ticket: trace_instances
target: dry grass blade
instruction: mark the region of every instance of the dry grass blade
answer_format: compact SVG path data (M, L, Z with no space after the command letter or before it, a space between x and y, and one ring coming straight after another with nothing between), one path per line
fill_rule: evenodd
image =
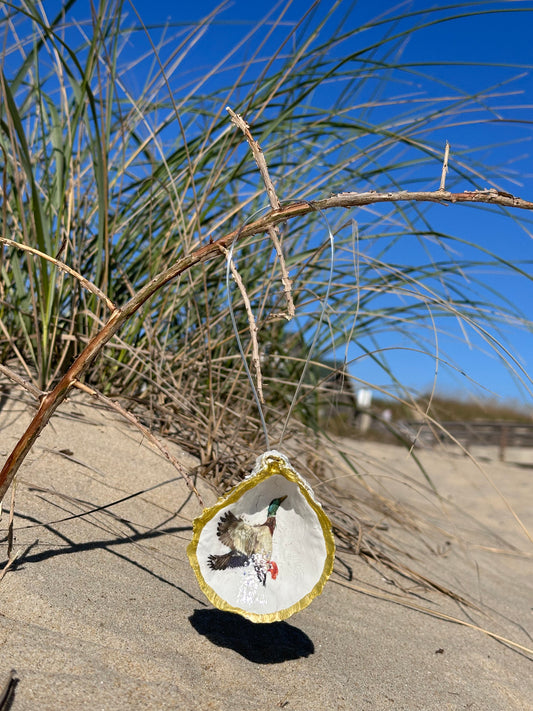
M397 597L339 580L334 580L336 584L354 591L396 604L403 605L411 609L436 617L445 621L460 625L469 628L487 635L515 649L528 655L533 656L533 649L524 646L482 627L456 617L448 615L437 610L417 604L408 599L398 600Z
M28 245L18 243L15 241L5 237L0 237L0 243L16 248L38 257L42 258L76 279L80 284L84 288L91 292L101 300L112 313L117 308L100 289L68 265L55 258Z
M30 382L22 377L16 372L12 369L0 363L0 372L7 378L15 384L27 391L37 399L41 397L43 393Z
M15 555L12 556L14 539L14 522L15 502L16 486L14 485L12 489L11 501L10 505L7 529L7 561L4 567L0 572L0 582L9 569L14 563L19 556L20 552L19 550ZM0 518L1 520L2 506L0 501Z
M202 498L190 477L181 463L173 456L165 445L146 427L130 412L126 410L116 402L83 383L76 381L75 387L106 404L110 408L118 413L127 421L133 424L163 455L179 473L186 483L189 489L197 497L200 507L204 505Z
M241 277L236 267L233 259L230 259L230 267L231 273L240 293L244 303L249 325L249 330L252 348L252 361L254 365L256 376L256 384L258 397L260 402L264 404L262 376L260 362L259 346L257 336L258 329L256 323L255 317L253 313L247 293ZM229 252L225 250L229 260Z

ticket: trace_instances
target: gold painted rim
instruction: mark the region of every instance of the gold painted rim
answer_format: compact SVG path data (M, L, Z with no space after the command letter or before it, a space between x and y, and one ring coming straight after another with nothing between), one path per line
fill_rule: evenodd
M322 591L333 569L335 550L335 544L330 521L320 505L312 497L307 487L300 476L280 454L272 454L267 457L263 465L256 474L245 479L223 496L211 507L205 509L193 522L193 537L187 548L188 557L202 591L211 603L219 609L238 614L255 623L266 623L284 620L308 606ZM201 572L197 554L200 534L206 524L223 508L234 503L246 492L262 481L275 474L280 474L290 481L297 484L310 506L316 514L321 525L326 547L326 556L321 576L311 591L290 607L271 613L262 614L249 612L238 607L231 605L217 594L205 580Z

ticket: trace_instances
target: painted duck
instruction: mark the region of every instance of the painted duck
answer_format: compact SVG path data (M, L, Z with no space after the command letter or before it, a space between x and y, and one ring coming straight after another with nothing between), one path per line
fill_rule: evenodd
M208 558L208 565L213 570L224 570L228 568L241 567L253 564L257 575L260 582L265 586L267 573L271 574L272 579L276 579L278 572L278 567L275 562L271 560L272 550L272 539L276 524L276 516L279 506L288 497L284 496L272 500L268 508L266 521L261 524L250 524L235 516L231 511L227 511L221 518L217 527L217 535L221 542L231 550L227 553L219 555L212 554Z

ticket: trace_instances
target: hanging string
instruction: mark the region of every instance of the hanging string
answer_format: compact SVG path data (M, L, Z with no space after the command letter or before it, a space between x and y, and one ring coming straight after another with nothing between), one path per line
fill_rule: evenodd
M270 206L264 206L251 215L243 224L239 230L227 253L226 276L226 286L228 305L231 320L234 334L240 355L257 407L265 439L266 450L270 449L268 432L261 402L251 373L246 358L238 330L231 298L230 281L231 268L232 262L235 264L233 257L234 248L238 241L242 232L247 224L257 216L270 209Z
M247 362L240 337L232 303L230 285L231 265L235 263L233 258L234 248L239 241L240 236L246 225L257 216L272 208L268 205L258 210L247 218L239 230L227 253L226 274L226 287L229 313L240 356L256 403L265 439L266 450L270 449L267 427L260 398ZM327 226L330 249L330 259L329 276L320 314L311 345L308 350L306 359L279 438L279 446L281 446L292 413L309 365L312 353L317 342L327 306L333 278L334 262L334 237L328 219L322 210L318 209Z
M318 209L327 226L330 248L330 255L329 276L325 294L323 298L319 317L312 342L307 352L307 356L294 394L285 420L279 440L279 446L281 446L294 408L310 362L312 353L314 349L319 336L321 327L325 314L328 303L333 278L334 262L334 237L328 219L322 210Z

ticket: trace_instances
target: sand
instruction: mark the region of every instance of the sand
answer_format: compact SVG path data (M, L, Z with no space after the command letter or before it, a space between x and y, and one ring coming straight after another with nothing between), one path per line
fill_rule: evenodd
M201 510L170 464L115 414L98 410L79 397L64 405L41 436L20 471L16 490L15 547L20 559L0 582L0 683L13 667L18 680L9 707L15 711L76 709L217 709L316 711L324 709L527 710L533 708L533 669L529 655L480 632L410 608L411 602L473 623L531 649L531 545L484 475L490 476L531 528L531 469L522 463L483 462L485 475L456 451L421 452L421 456L445 497L438 507L415 486L398 485L387 473L402 470L421 480L401 449L376 445L353 445L363 470L441 531L454 527L454 535L441 551L414 550L413 567L424 566L478 602L481 609L465 608L437 593L407 597L358 557L340 553L336 568L321 597L286 622L260 626L213 608L202 595L186 556L192 518ZM0 414L0 448L5 458L30 418L28 405L11 402ZM54 521L150 488L157 487L100 512L60 523ZM208 505L217 498L207 486L199 484ZM472 521L471 515L493 528L499 539ZM338 482L339 495L350 488L348 479ZM6 540L1 541L0 566L5 564ZM195 461L172 447L186 465ZM404 534L393 526L390 533L401 541ZM0 525L4 536L8 517L5 510ZM380 598L390 590L398 603ZM412 532L404 540L418 540Z

